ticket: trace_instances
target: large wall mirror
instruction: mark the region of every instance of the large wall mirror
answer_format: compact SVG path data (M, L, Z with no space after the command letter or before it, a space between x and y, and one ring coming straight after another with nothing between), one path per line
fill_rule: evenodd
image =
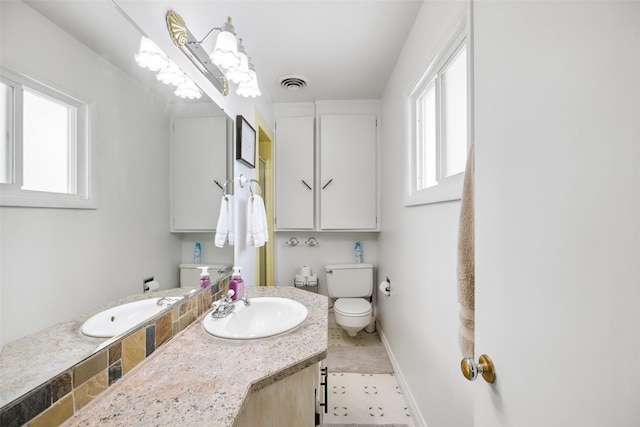
M203 243L202 262L233 266L233 250L227 247L220 249L214 247L214 233L201 230L177 230L171 226L171 176L172 130L175 119L223 117L228 125L221 136L212 136L212 143L224 146L226 169L219 180L233 178L233 121L204 93L200 99L185 100L174 95L175 89L158 81L155 73L139 67L134 60L142 35L139 29L108 0L59 2L26 0L22 2L0 2L3 46L0 65L56 87L88 103L90 112L93 166L98 190L96 209L63 209L0 207L1 245L0 272L0 341L4 351L0 355L0 408L59 373L78 363L104 345L106 339L83 337L78 325L68 320L86 318L87 314L130 298L152 297L143 293L143 278L153 276L161 285L161 293L185 294L189 289L179 287L179 264L193 262L194 241ZM18 342L28 343L23 366L13 366L3 359L5 348ZM51 340L64 340L65 332L71 338L54 354L50 354ZM20 377L21 384L6 389L8 374ZM211 181L211 191L215 198L222 198L223 190Z

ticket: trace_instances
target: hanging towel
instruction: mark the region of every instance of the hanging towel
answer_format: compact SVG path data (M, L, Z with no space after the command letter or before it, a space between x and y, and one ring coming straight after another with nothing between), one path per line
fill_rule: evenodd
M458 243L457 272L459 311L460 326L459 331L459 344L463 357L474 358L474 344L475 336L474 332L475 288L475 253L474 230L474 146L472 145L469 150L466 166L461 203Z
M268 240L268 232L266 214L263 198L259 195L254 195L250 197L247 206L247 244L257 247L263 246Z
M233 202L233 196L226 195L222 198L219 217L216 229L215 240L215 246L222 248L227 241L230 246L234 244L234 225Z

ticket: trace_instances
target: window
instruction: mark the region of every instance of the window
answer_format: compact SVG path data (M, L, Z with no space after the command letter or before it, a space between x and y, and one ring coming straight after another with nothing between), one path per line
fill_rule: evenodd
M90 196L89 147L87 132L88 126L88 108L87 104L27 77L1 68L0 90L1 114L0 131L3 139L0 143L0 205L7 206L55 207L60 208L96 208Z
M462 19L456 28L453 35L444 46L418 82L410 96L411 128L408 144L408 165L409 177L408 194L405 202L407 206L460 199L462 183L469 143L470 92L469 87L469 53L466 20Z

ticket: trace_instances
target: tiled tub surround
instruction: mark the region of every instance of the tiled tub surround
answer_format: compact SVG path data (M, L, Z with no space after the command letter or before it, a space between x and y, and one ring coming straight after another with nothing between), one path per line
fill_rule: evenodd
M25 425L34 426L44 425L53 426L59 425L126 374L135 366L185 328L209 309L212 299L220 292L226 291L228 277L222 279L207 291L195 293L177 302L168 310L161 313L148 322L122 336L113 339L95 338L86 336L80 332L81 326L86 319L108 307L103 307L92 312L8 344L3 348L0 366L0 425L4 427ZM142 299L166 296L184 296L190 289L175 288L168 290L137 295L121 299L110 306L114 306ZM82 361L76 364L68 363L69 359ZM25 378L38 378L29 383ZM10 396L21 396L13 401Z
M245 289L248 297L274 296L294 299L305 305L309 311L307 319L294 330L272 337L253 340L229 340L213 337L203 330L201 317L147 359L68 421L64 426L147 426L152 425L237 426L238 418L251 394L319 362L327 356L327 297L291 287L250 287Z

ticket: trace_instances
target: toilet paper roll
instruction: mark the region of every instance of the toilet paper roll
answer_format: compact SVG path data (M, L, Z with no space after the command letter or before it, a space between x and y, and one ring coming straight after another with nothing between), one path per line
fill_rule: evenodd
M307 279L307 286L317 286L318 284L318 280L317 275L311 274Z
M159 282L154 280L146 283L147 291L155 291L159 290L160 286Z
M301 267L300 265L300 276L307 277L311 275L311 270L309 266L302 265Z
M307 277L301 276L300 274L296 274L294 280L294 285L297 286L306 286L307 284Z
M385 295L390 296L390 282L386 280L383 280L379 285L379 290Z

